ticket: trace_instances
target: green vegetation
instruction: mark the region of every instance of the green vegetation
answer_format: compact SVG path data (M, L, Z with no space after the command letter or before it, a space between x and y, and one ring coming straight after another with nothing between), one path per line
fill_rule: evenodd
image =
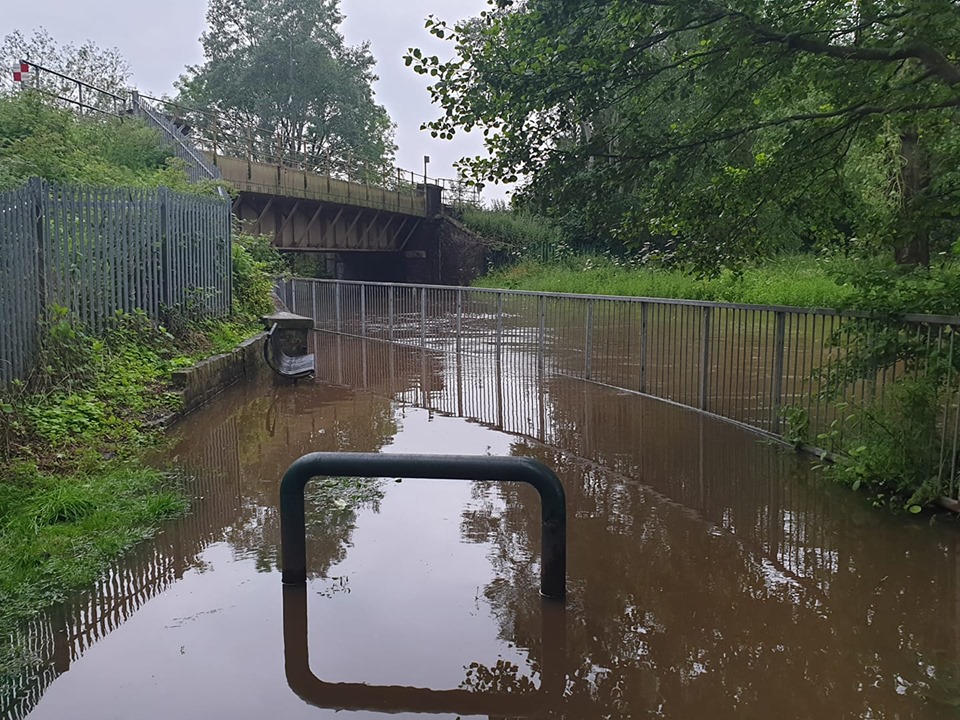
M45 607L64 599L69 591L91 585L115 558L138 541L151 536L160 522L184 512L188 503L181 483L159 471L120 462L104 463L102 467L68 474L43 473L29 462L4 466L4 480L0 485L0 628L6 638L14 623ZM0 655L0 675L5 671L4 662L13 660Z
M138 540L149 535L165 519L186 509L187 501L184 489L160 472L143 467L138 455L156 439L146 424L176 410L178 397L165 390L170 370L190 362L176 352L174 338L143 315L118 315L102 340L85 335L64 308L54 308L43 329L41 352L34 371L25 383L15 384L0 401L0 632L7 636L15 623L93 582L115 557ZM15 668L18 658L0 658L0 671L5 660Z
M483 130L488 153L460 162L475 183L524 181L514 198L514 209L545 218L579 255L545 263L533 232L514 256L520 263L483 279L482 284L591 293L665 296L769 304L833 306L870 312L874 319L848 323L833 341L844 350L828 372L829 397L840 415L832 429L808 441L827 449L835 461L830 474L871 495L878 504L918 508L947 490L957 459L928 439L952 431L950 406L958 371L952 327L903 325L903 313L960 313L960 173L960 63L960 10L956 3L907 0L851 3L839 0L619 2L575 0L496 0L480 16L452 24L430 17L425 24L434 36L451 44L450 59L411 49L405 60L415 72L432 77L431 96L445 111L427 127L444 140L462 131ZM886 385L883 399L850 403L851 389L896 369L897 383ZM809 420L790 410L791 436L807 433ZM929 334L942 342L917 342Z
M179 192L210 193L214 186L210 182L191 186L179 160L162 147L158 133L135 118L126 118L78 116L70 111L54 107L39 93L26 91L10 95L0 95L0 190L22 186L30 177L42 177L51 181L119 187L169 187Z
M62 598L70 591L89 585L119 553L153 532L159 523L187 508L187 488L164 473L143 465L142 452L158 442L157 422L178 409L179 396L169 390L170 373L211 354L231 349L255 329L251 321L269 304L270 284L255 276L266 263L252 258L251 252L264 252L258 240L245 239L252 251L239 244L234 255L244 259L233 281L247 288L237 301L235 316L227 321L192 321L181 318L175 334L140 313L116 315L102 339L85 334L65 308L55 308L45 322L37 365L26 382L15 384L0 401L0 633L6 634L15 622Z
M651 266L633 266L629 263L598 255L575 255L558 263L546 264L529 260L491 272L476 282L477 286L555 292L644 297L670 298L753 304L832 308L847 304L854 287L837 281L833 265L810 256L782 257L764 264L745 268L739 273L724 271L712 278L698 278L682 270Z
M271 295L273 288L273 277L289 273L287 262L271 243L270 238L266 236L253 236L242 233L235 229L233 236L232 258L233 264L233 294L234 316L255 324L262 317L274 310Z
M180 480L144 464L144 452L159 443L162 420L179 410L180 397L170 389L171 373L212 354L228 351L255 332L259 316L272 309L272 276L284 270L284 262L267 240L235 233L232 252L234 297L231 317L222 319L203 318L201 302L166 309L163 326L139 312L114 316L102 336L89 335L66 307L49 307L42 323L38 356L29 378L0 390L0 634L7 638L17 623L77 590L90 585L117 556L188 506L189 488ZM214 183L190 184L179 162L162 146L159 134L133 117L83 116L52 106L43 94L27 90L0 96L0 189L19 187L32 177L77 184L126 187L168 187L180 192L213 193ZM14 672L28 660L17 647L5 643L0 651L0 673Z
M188 67L179 84L182 105L218 112L217 129L210 128L210 116L187 112L199 133L216 133L216 143L235 146L234 153L253 149L254 157L273 163L279 158L300 159L312 165L331 164L355 176L362 172L391 168L394 154L393 125L384 107L377 103L372 89L375 61L367 45L347 46L340 28L344 19L337 0L264 0L254 3L237 3L232 0L210 0L206 16L208 28L201 37L205 61L199 66Z
M525 181L515 197L517 205L554 220L573 237L592 245L613 244L713 274L723 267L737 268L780 253L839 248L889 256L904 264L922 264L954 243L960 229L960 126L954 121L960 101L960 10L956 3L903 0L849 2L845 0L715 1L493 0L480 16L451 24L430 16L425 25L435 37L450 44L449 59L412 48L405 59L415 72L432 78L431 97L444 110L426 127L442 140L473 129L483 132L487 153L461 161L461 168L474 183Z
M950 442L941 443L941 438L952 438L957 420L955 409L960 353L955 350L955 326L905 325L899 317L920 308L929 313L952 316L960 314L960 268L955 262L927 268L887 267L865 263L851 267L847 277L854 289L847 306L869 313L869 317L850 320L835 334L834 343L846 349L841 358L821 373L827 381L826 398L834 400L838 415L829 429L809 441L821 448L833 462L824 467L832 477L870 496L875 504L919 512L922 506L951 495L952 475L957 460ZM878 378L898 376L876 398L869 392L859 401L849 390L861 382L873 388Z
M490 260L496 265L526 260L531 260L541 263L555 262L570 255L572 251L563 231L548 220L523 212L514 212L502 204L495 204L491 210L468 206L462 209L460 220L470 229L483 237L496 242L500 252Z

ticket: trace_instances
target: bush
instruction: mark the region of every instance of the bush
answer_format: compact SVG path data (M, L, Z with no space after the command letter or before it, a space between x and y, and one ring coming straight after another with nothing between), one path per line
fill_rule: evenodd
M45 96L31 91L25 91L0 97L0 190L20 187L33 177L40 177L50 181L114 187L169 187L177 191L198 194L216 194L218 182L190 184L182 160L172 156L163 143L159 132L136 117L79 116L72 111L54 106Z
M908 509L913 512L947 494L948 478L940 478L940 439L943 429L940 419L943 415L938 384L930 378L911 378L896 383L887 390L883 398L858 405L839 403L836 407L845 415L832 423L829 431L819 435L818 440L833 461L824 467L832 478L857 490L867 491L876 505Z
M960 348L954 349L954 327L903 322L902 316L909 313L954 315L960 312L960 268L950 262L928 268L897 268L886 262L876 261L853 265L844 273L854 290L845 302L846 307L870 314L866 317L849 319L835 334L831 342L844 349L841 357L824 371L828 399L842 398L857 381L871 383L884 374L897 375L897 381L884 387L882 398L857 405L838 403L844 414L820 440L835 461L829 473L855 487L868 489L878 503L906 506L916 513L921 506L949 493L953 466L952 447L943 454L940 441L956 414L944 411L944 404L956 394L956 379L960 370Z
M493 266L531 259L541 262L557 261L570 253L570 249L559 228L545 218L500 208L489 210L467 207L463 210L462 221L471 230L483 237L496 242L502 248L499 257L493 258Z
M286 273L287 267L281 255L272 245L266 236L253 236L235 232L233 236L232 256L233 260L233 308L234 314L245 320L254 322L273 311L273 278Z

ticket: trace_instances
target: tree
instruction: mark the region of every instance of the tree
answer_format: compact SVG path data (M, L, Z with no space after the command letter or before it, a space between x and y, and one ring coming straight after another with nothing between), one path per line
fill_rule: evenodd
M124 95L131 75L129 65L116 48L102 49L91 41L87 41L78 47L72 44L59 45L45 29L41 28L28 38L18 29L4 37L0 52L1 61L4 68L17 68L22 60L35 63L115 95ZM48 73L38 72L34 68L24 81L27 86L37 88L48 94L79 100L77 85ZM84 103L102 109L114 109L113 97L87 91L83 97Z
M426 126L441 139L478 126L484 130L489 156L462 161L476 181L528 179L519 199L579 230L656 251L708 272L784 248L856 242L885 247L902 263L926 263L931 251L957 240L960 140L956 119L960 100L960 8L949 0L542 0L500 0L478 17L454 26L429 18L430 32L455 44L455 57L448 62L412 49L406 63L437 78L430 92L446 113Z
M243 148L249 141L259 152L316 165L328 157L348 164L351 170L363 167L390 165L394 154L393 126L385 109L375 102L372 89L374 60L367 45L348 47L338 29L343 19L338 0L211 0L207 14L208 29L201 38L206 59L203 65L190 68L179 84L182 102L217 112L226 124L216 131L223 137L231 137Z

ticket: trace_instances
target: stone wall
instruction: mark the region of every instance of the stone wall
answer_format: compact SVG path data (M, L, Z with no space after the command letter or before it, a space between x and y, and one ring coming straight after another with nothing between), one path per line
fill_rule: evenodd
M172 417L166 420L171 421L187 413L208 401L234 383L250 378L263 371L268 371L263 359L263 348L266 338L266 333L262 333L242 343L231 352L211 357L189 368L175 371L172 376L173 389L182 396L182 408Z
M498 249L496 243L480 236L446 214L442 219L439 235L439 274L442 285L468 286L478 277L486 273L489 256Z

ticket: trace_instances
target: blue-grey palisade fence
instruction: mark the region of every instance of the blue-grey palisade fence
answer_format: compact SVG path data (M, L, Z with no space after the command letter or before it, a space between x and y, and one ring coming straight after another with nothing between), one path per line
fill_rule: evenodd
M818 445L821 433L858 431L841 423L849 408L882 400L893 383L905 374L923 372L898 361L846 386L838 398L824 393L831 368L847 354L851 340L844 330L864 316L830 310L647 298L599 296L487 289L299 279L283 280L277 290L292 311L314 318L317 330L425 349L455 362L459 356L474 356L492 364L519 363L532 372L571 377L653 397L721 417L773 437L793 439L801 432L808 445ZM960 347L955 341L960 317L909 315L900 319L904 333L949 361L950 370L941 388L938 418L926 441L940 460L933 473L950 498L960 499L960 377L954 370ZM791 428L790 415L803 424Z
M0 193L0 387L28 375L37 348L40 319L55 305L69 309L88 332L100 332L114 313L141 310L160 321L168 311L179 309L206 316L228 314L231 304L231 217L228 199L176 193L165 188L153 189L105 188L74 186L35 180L25 187Z

